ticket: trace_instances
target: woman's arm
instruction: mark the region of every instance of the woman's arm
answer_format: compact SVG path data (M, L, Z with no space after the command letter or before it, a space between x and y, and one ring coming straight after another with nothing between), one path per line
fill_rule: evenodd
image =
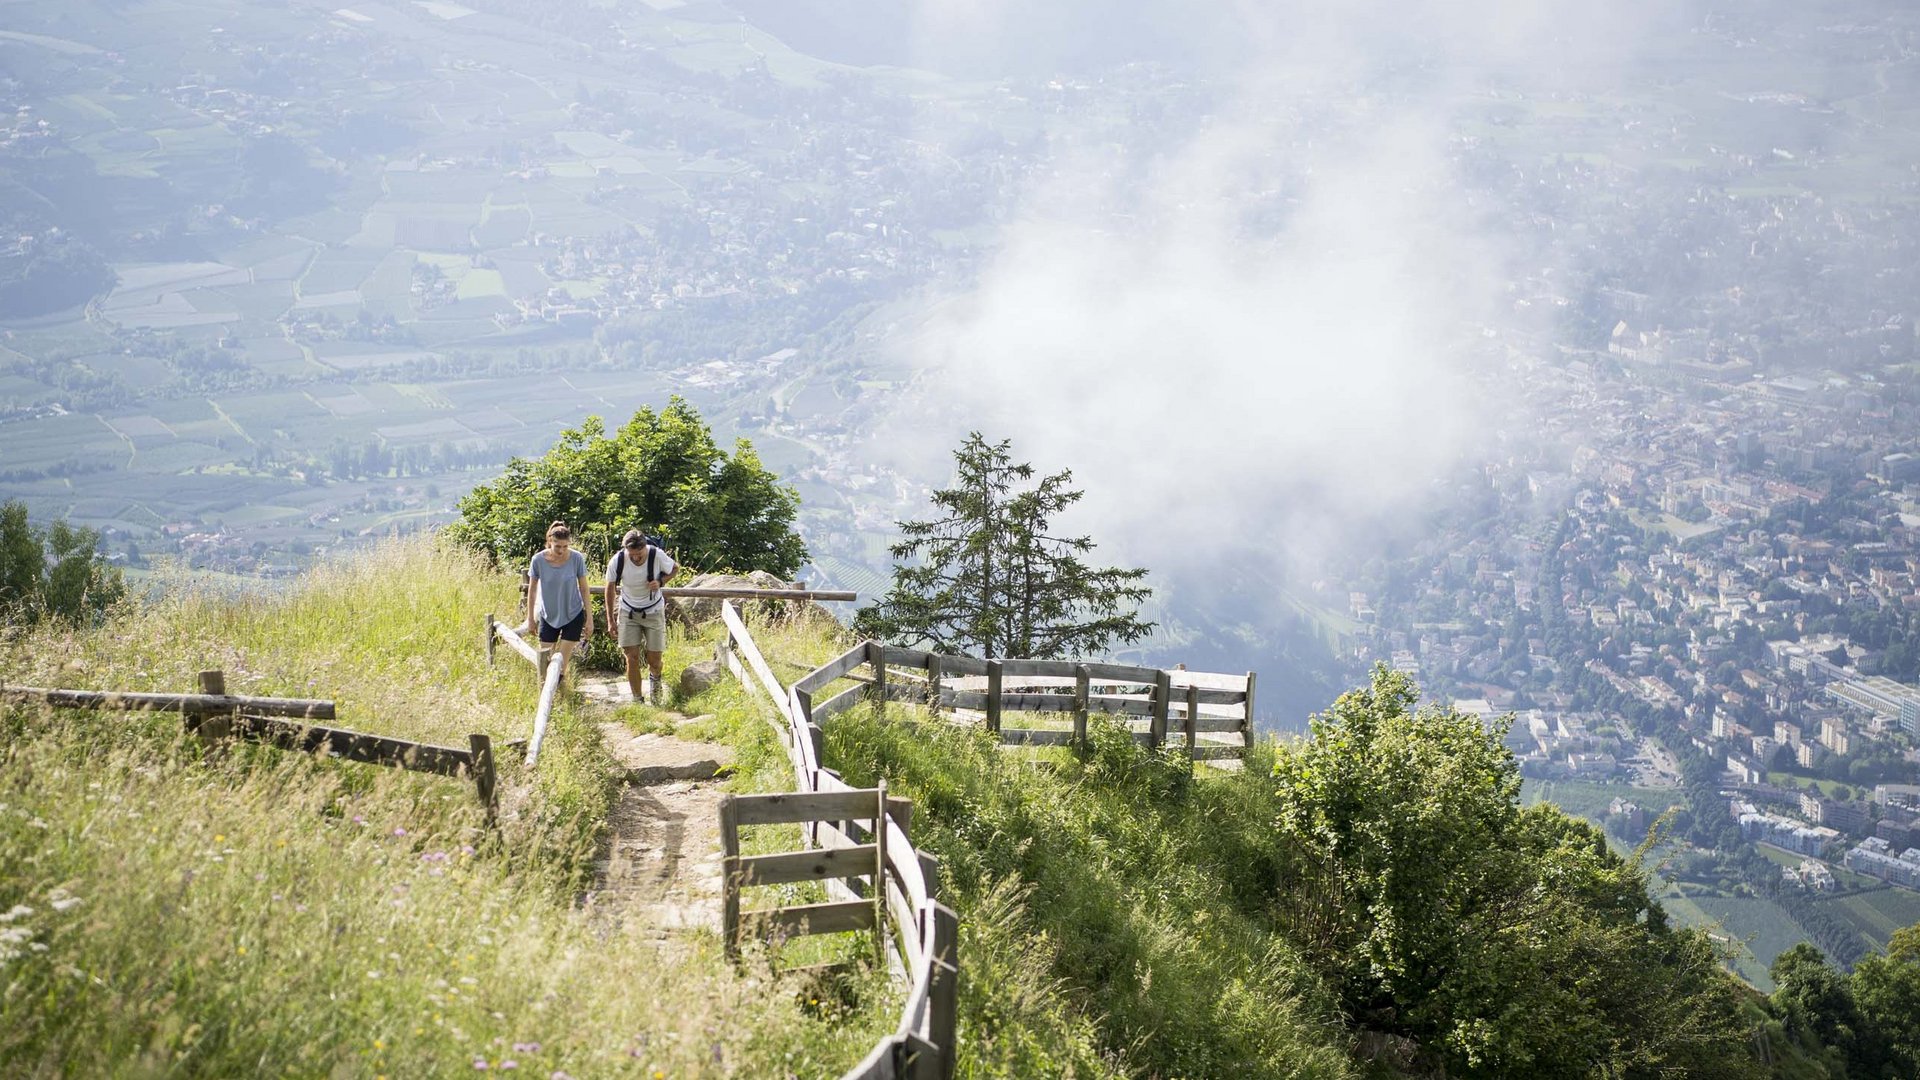
M525 572L528 579L528 586L526 594L526 618L525 623L530 633L536 629L535 615L539 586L539 577L530 563Z
M581 558L579 575L576 582L578 587L585 619L583 631L583 640L590 639L594 631L594 617L591 606L591 597L585 574L586 560Z

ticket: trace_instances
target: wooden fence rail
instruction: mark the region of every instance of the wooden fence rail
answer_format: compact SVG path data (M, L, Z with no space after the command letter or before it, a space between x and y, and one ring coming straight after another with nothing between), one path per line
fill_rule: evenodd
M1159 669L1105 663L1037 660L984 660L864 642L794 683L793 693L809 697L841 679L857 683L814 707L809 718L816 724L863 701L899 701L978 716L1004 745L1084 744L1089 714L1102 713L1126 720L1135 740L1152 748L1183 747L1194 762L1238 758L1253 744L1256 676ZM1005 726L1007 713L1042 713L1066 717L1069 728Z
M460 749L302 722L303 717L335 718L335 704L329 701L226 695L223 672L211 670L199 673L200 694L167 694L65 690L18 686L0 687L0 700L43 703L51 707L119 711L165 711L182 713L185 728L212 744L224 739L258 742L284 749L345 760L471 780L490 823L496 814L496 772L490 736L471 733L468 748Z
M492 613L486 613L484 642L488 663L492 665L496 656L495 641L503 642L531 663L542 683L542 690L527 746L525 764L530 769L537 765L567 662L554 663L555 651L549 647L536 647L521 636L517 631L498 621Z
M1090 712L1145 720L1132 737L1157 749L1177 735L1192 762L1242 756L1254 740L1255 673L1242 676L1070 661L982 660L863 642L783 687L732 601L721 606L727 634L719 653L734 676L772 702L796 777L796 794L730 800L721 811L727 874L726 939L734 949L750 920L737 910L742 887L796 880L824 880L832 902L764 913L757 922L762 932L820 932L877 926L911 979L900 1026L842 1080L950 1079L956 1064L957 916L935 898L936 866L932 857L914 850L908 831L911 806L885 797L883 789L853 790L822 764L823 720L860 703L898 700L980 714L1003 745L1085 743ZM803 823L808 850L743 859L739 854L737 829L745 824L777 820ZM1071 729L1003 727L1005 713L1056 713L1071 717ZM841 679L856 684L815 705L814 696ZM857 815L840 798L874 808Z
M908 995L898 1027L841 1080L951 1080L957 1060L958 919L937 897L937 866L931 856L914 850L909 833L911 804L886 796L884 787L854 790L820 762L824 744L812 692L867 661L865 644L808 674L792 687L781 685L732 601L721 606L727 636L720 649L727 667L743 684L765 696L779 716L774 725L787 747L797 789L792 794L731 797L722 807L723 856L727 861L725 929L730 950L750 925L763 934L875 928L878 946L896 960L908 978ZM830 898L828 903L742 914L737 908L742 887L792 880L823 880ZM801 823L808 851L740 857L737 830L746 825L777 822Z

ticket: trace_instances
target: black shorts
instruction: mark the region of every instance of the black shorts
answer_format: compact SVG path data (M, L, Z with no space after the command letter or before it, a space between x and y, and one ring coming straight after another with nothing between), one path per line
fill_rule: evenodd
M563 625L557 627L547 622L543 616L539 623L539 641L550 644L562 639L571 642L579 642L582 638L587 613L583 610L571 620Z

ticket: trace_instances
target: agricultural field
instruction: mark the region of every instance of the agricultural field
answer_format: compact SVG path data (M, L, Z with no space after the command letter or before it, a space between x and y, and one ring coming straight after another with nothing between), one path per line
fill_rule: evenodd
M1779 954L1806 938L1805 932L1784 910L1769 900L1747 897L1729 897L1714 893L1695 893L1684 895L1671 889L1658 897L1670 914L1682 925L1704 926L1725 937L1730 945L1736 946L1732 966L1747 981L1764 992L1771 992L1773 985L1768 969Z
M1893 931L1920 924L1920 893L1874 882L1866 891L1819 901L1818 905L1840 915L1877 946L1884 949Z
M1656 817L1670 806L1684 802L1684 797L1675 791L1587 781L1526 779L1522 788L1522 801L1529 805L1540 802L1551 802L1570 814L1598 823L1602 821L1612 798L1622 798L1637 803L1652 817Z

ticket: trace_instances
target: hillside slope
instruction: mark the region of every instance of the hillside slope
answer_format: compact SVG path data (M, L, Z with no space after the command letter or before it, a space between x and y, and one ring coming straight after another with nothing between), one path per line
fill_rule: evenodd
M8 1075L222 1075L441 1076L511 1068L543 1076L838 1076L894 1025L900 995L854 940L808 939L730 969L711 930L672 933L583 911L616 788L606 738L676 725L656 710L576 699L561 705L536 778L504 758L502 827L490 832L466 784L240 745L209 754L170 718L0 707L0 1059ZM1096 720L1093 746L1007 752L973 732L901 706L855 709L828 722L826 760L854 784L878 781L915 800L914 842L939 858L942 896L961 916L960 1077L1335 1077L1433 1075L1433 1049L1355 1017L1313 944L1312 927L1369 921L1352 896L1301 890L1297 855L1278 839L1274 747L1257 748L1243 771L1190 774L1183 760L1149 754ZM514 656L489 669L480 650L481 614L517 610L512 580L415 539L315 572L286 597L220 597L180 588L95 632L11 634L0 647L0 681L17 684L180 691L204 668L223 668L232 692L338 699L342 726L458 746L469 732L524 737L537 697L528 666ZM735 790L782 790L792 777L763 700L728 679L679 708L707 716L676 733L732 744ZM788 682L849 644L834 623L751 616L761 648ZM1764 1018L1717 990L1697 1004L1722 1011L1700 1030L1752 1030ZM717 629L673 630L669 671L711 654ZM1571 986L1608 976L1571 951L1550 956ZM1542 1061L1538 1069L1474 1068L1455 1075L1588 1075L1592 1070ZM826 960L845 972L829 982L777 972ZM1670 1058L1671 1075L1742 1075L1700 1071L1700 1055Z
M661 945L647 926L610 928L577 909L612 793L611 766L586 703L563 704L534 784L503 754L503 827L492 836L468 784L242 745L209 755L172 718L7 706L0 710L0 1068L7 1076L448 1076L509 1067L534 1076L834 1075L860 1058L891 1019L884 991L871 1006L832 1006L770 986L764 965L737 974L722 961L715 934L677 934ZM225 597L181 589L94 632L11 634L0 649L0 680L13 684L177 691L192 688L197 669L222 668L233 693L336 698L342 727L459 746L475 730L502 742L526 736L537 693L524 661L487 668L479 643L482 612L515 610L512 581L413 540L314 573L287 597Z

